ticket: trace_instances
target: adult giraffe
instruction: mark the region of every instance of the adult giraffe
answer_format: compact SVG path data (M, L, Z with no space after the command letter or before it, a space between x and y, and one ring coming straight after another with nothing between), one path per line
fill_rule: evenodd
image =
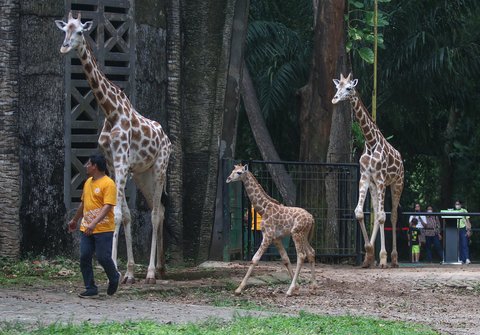
M379 227L381 239L380 267L385 268L387 264L387 253L385 247L384 225L386 218L384 207L385 193L386 187L390 186L392 201L391 219L392 225L392 242L391 267L398 267L398 258L396 238L397 211L404 184L404 169L401 155L384 137L378 127L372 119L357 93L354 87L358 84L358 79L352 79L351 72L346 79L341 73L340 79L333 79L337 92L332 100L333 104L346 100L350 100L355 116L361 127L365 140L365 147L359 162L361 174L359 185L359 199L355 211L355 215L360 224L364 238L366 252L363 267L370 267L374 260L374 250L373 246ZM371 239L369 240L365 225L363 208L367 192L370 188L375 220Z
M161 274L164 272L165 260L163 248L163 225L165 208L161 202L161 197L166 185L166 172L171 151L171 145L170 141L159 123L144 117L137 112L124 92L107 78L98 65L92 50L82 34L92 28L92 21L81 23L81 13L74 19L71 11L68 16L68 22L56 20L56 26L65 32L65 38L60 51L63 55L74 49L80 59L88 82L98 103L105 115L105 121L98 142L106 157L110 173L114 177L117 188L117 205L114 210L116 227L114 234L112 250L112 257L116 265L117 257L118 235L121 223L123 223L127 247L127 270L124 276L123 283L134 283L134 262L131 237L131 218L125 196L125 187L128 174L131 174L137 186L141 191L151 209L152 234L150 260L146 277L146 283L155 283L155 269ZM157 262L155 268L155 257Z

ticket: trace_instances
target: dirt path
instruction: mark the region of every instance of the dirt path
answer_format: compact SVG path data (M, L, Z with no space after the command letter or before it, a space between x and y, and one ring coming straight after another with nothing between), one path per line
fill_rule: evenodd
M67 283L63 286L8 289L0 287L0 320L30 322L35 323L99 321L118 321L148 319L166 323L197 322L213 317L228 320L236 313L244 314L265 315L270 313L241 309L246 306L260 306L265 310L281 313L296 314L302 309L317 314L373 316L393 320L402 320L427 324L446 334L480 334L480 265L460 266L436 265L417 267L411 267L406 264L399 269L364 269L348 266L331 266L317 265L317 288L310 288L305 281L310 277L307 269L301 275L302 283L296 295L289 298L284 297L289 279L283 267L277 263L263 263L255 273L250 285L240 297L233 296L233 289L246 271L246 265L235 263L208 263L201 267L187 270L176 274L174 279L158 281L156 285L122 285L118 293L112 297L102 295L99 299L89 300L78 298L76 292L82 290L79 283ZM215 307L227 303L231 307Z

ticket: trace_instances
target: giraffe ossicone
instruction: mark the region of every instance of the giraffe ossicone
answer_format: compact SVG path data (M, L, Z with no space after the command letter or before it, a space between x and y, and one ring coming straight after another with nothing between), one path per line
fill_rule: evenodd
M151 209L152 233L149 264L146 277L146 283L155 283L156 272L162 275L165 270L165 259L163 247L163 225L165 208L161 202L161 198L166 186L166 173L170 155L172 150L170 141L160 124L143 116L137 112L126 95L120 88L107 78L98 65L92 50L85 39L84 34L94 26L94 22L90 21L82 23L80 12L75 19L70 11L67 22L59 20L54 21L58 28L65 32L65 38L61 47L60 52L64 54L75 50L81 62L85 75L95 97L105 116L105 121L98 140L99 146L107 158L108 169L117 186L117 204L114 211L115 217L115 229L112 250L112 258L117 265L117 257L118 237L121 223L124 227L127 250L127 269L122 282L132 283L135 281L131 231L131 217L125 196L125 188L128 174L132 175L136 185L142 193Z
M358 83L358 79L352 79L351 72L346 78L340 73L340 79L333 79L337 91L332 100L333 104L346 100L350 101L356 118L360 126L365 139L365 147L359 161L361 175L359 185L359 199L355 211L356 218L359 222L365 242L366 255L362 267L370 267L374 262L374 244L378 230L380 230L381 243L380 258L380 267L387 268L387 253L385 247L384 225L386 218L384 207L385 194L386 188L390 186L392 202L391 218L392 228L392 240L391 267L398 267L398 258L396 237L397 211L404 184L404 168L401 155L385 138L378 127L372 119L357 93L355 88ZM374 211L374 226L370 240L365 225L363 207L369 189Z
M290 296L296 288L296 283L304 261L308 259L311 269L311 284L315 287L315 252L309 242L314 230L314 219L312 215L303 208L285 206L269 196L260 185L252 173L248 169L248 165L235 165L230 175L226 181L228 183L238 181L242 181L246 192L254 208L262 217L262 222L261 229L263 238L260 246L253 257L252 261L246 274L235 293L240 294L245 286L254 268L259 262L262 256L270 244L274 243L292 279L291 284L286 294ZM282 239L287 236L292 236L295 245L297 256L297 262L295 272L293 272L289 258L282 243Z

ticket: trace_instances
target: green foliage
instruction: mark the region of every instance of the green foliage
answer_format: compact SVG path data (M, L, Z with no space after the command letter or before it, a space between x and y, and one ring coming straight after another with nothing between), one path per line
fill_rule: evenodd
M338 317L322 316L301 312L298 317L293 316L251 317L237 317L230 323L213 320L201 324L163 325L150 321L115 323L106 323L98 324L84 323L80 325L64 325L56 324L29 331L21 325L0 325L3 334L33 334L37 335L56 334L82 334L86 335L95 334L141 334L145 335L152 334L200 334L204 335L213 334L224 334L253 335L257 334L272 335L282 334L303 335L313 334L318 335L327 334L331 335L350 334L400 334L404 335L415 334L439 334L423 325L352 316Z
M374 40L374 0L368 0L363 1L353 0L348 0L349 5L345 20L347 23L347 38L346 45L347 53L353 54L353 57L358 57L365 62L372 65L374 61L374 54L373 50ZM386 27L389 23L387 15L379 6L377 22L378 29ZM378 39L377 43L379 48L384 48L384 41L382 32L378 30ZM387 3L391 0L383 0L379 3Z
M299 157L297 152L299 137L296 100L295 96L298 89L304 85L308 78L308 73L311 56L312 24L313 19L311 2L306 0L295 2L284 0L251 1L246 42L245 60L253 80L259 103L266 125L281 159L288 160L295 160ZM257 159L261 158L250 131L247 118L242 112L239 119L239 134L237 151L242 153L238 157L245 159L250 158Z

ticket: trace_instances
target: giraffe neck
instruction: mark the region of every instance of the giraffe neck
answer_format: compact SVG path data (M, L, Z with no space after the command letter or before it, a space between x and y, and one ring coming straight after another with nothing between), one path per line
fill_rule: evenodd
M91 48L84 39L80 47L78 48L77 53L80 59L88 82L98 103L103 111L106 118L110 117L114 114L125 112L131 107L131 103L123 91L116 85L109 80L101 70L99 67L96 59Z
M258 213L263 216L267 205L273 203L278 204L278 202L270 197L264 190L250 171L248 171L243 175L246 176L242 179L245 187L246 192L253 206Z
M378 127L372 119L368 111L361 100L358 95L354 95L350 100L352 106L357 120L358 121L365 139L366 146L372 147L381 141L383 137Z

